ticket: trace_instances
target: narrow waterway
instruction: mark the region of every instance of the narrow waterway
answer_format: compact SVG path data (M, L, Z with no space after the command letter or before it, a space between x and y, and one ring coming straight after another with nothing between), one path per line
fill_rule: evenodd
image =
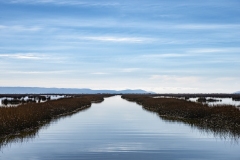
M141 106L124 100L119 96L113 96L115 97L105 98L104 102L98 104L94 104L88 109L67 117L54 121L47 126L39 130L37 134L31 138L23 139L22 141L12 142L1 148L0 159L26 160L27 159L35 160L42 159L94 159L98 160L103 159L135 159L139 160L144 159L177 159L181 160L184 159L211 160L240 159L240 144L238 144L238 139L233 139L229 137L220 136L210 132L206 133L205 131L190 127L186 124L175 122L168 122L163 120L156 114L143 110Z

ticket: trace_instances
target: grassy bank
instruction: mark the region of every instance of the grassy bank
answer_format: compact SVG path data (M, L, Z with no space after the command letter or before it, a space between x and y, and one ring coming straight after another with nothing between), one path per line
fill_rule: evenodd
M221 131L228 132L232 134L240 134L240 113L239 109L235 108L234 106L226 105L222 105L211 107L205 104L198 103L172 98L154 98L144 95L123 95L122 98L132 102L136 102L144 107L143 108L149 111L157 112L160 116L168 119L180 121L203 128L208 128L214 131Z
M0 137L2 137L11 134L15 134L20 132L24 130L29 130L33 129L41 124L51 120L58 116L59 116L79 110L81 110L90 107L91 103L94 102L100 102L104 100L104 96L105 97L109 95L83 95L85 96L80 96L73 98L67 98L56 100L50 101L43 103L33 103L23 104L17 107L0 107Z
M39 124L38 126L30 128L31 129L25 129L18 132L14 134L9 134L5 136L1 137L0 138L0 152L1 150L1 149L7 146L11 146L12 143L23 143L32 141L37 135L38 137L39 132L41 129L45 129L52 126L51 125L51 124L57 122L62 119L73 116L73 115L77 113L75 112L87 110L90 108L88 107L82 107L79 109L75 110L75 111L63 114L60 116L55 116L55 117L45 121L44 122Z

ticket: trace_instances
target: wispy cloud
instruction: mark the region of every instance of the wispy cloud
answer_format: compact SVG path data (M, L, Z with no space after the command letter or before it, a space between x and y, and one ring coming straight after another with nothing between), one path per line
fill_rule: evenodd
M86 19L82 20L71 18L73 19L66 19L66 21L72 22L70 23L62 23L65 21L53 20L49 21L49 23L54 23L52 22L66 26L84 27L88 26L91 27L100 28L104 27L109 28L109 27L134 29L142 29L146 30L157 29L156 31L159 31L159 29L163 30L184 30L182 31L189 30L202 30L219 31L227 29L232 29L227 32L231 31L235 32L235 30L239 30L240 26L240 23L227 23L229 24L221 23L222 24L216 23L186 23L188 22L182 23L161 22L150 21L146 22L138 21L120 20L111 18L91 19Z
M193 76L184 76L168 75L153 75L148 79L155 80L161 80L167 82L171 82L186 83L195 83L199 81L200 79L199 77Z
M201 30L209 30L224 29L234 29L232 28L238 29L240 28L240 24L181 24L179 25L175 25L171 28L182 29L186 29Z
M168 53L150 54L145 54L140 56L140 58L181 58L185 57L202 56L202 57L211 56L211 53L215 55L216 54L224 53L223 54L218 56L224 56L226 52L227 53L231 54L232 53L238 53L240 52L240 48L224 48L218 47L220 48L198 48L190 49L192 48L187 48L183 50L177 51L180 52L184 52L182 53Z
M124 72L128 73L138 71L141 69L139 68L123 68L125 69L121 69L120 72Z
M58 56L56 56L52 54L51 56L46 54L40 53L7 53L9 54L0 53L0 58L16 59L23 60L60 60L64 57Z
M9 3L17 3L34 4L46 4L63 5L73 5L90 6L115 6L120 4L116 2L91 2L75 0L9 0Z
M110 73L102 72L95 72L90 74L97 75L106 75Z
M83 39L91 40L96 41L114 42L118 42L131 43L135 43L150 42L148 41L153 40L148 38L134 37L126 37L110 36L96 36L94 37L83 37Z
M85 41L92 41L105 42L122 43L149 43L157 41L158 40L152 37L136 36L118 35L111 35L107 36L103 35L96 36L92 36L92 33L91 33L88 35L84 33L85 35L78 34L72 35L74 34L68 35L57 35L58 40L59 39L66 40Z
M11 74L32 74L36 75L41 74L71 74L71 73L76 71L71 70L56 70L54 71L9 71L6 73Z
M199 48L191 49L187 52L192 53L227 53L225 52L229 53L236 52L240 52L240 48L237 47L233 48L224 48L218 47L220 48Z
M178 53L167 53L161 54L162 53L158 54L146 54L141 56L141 57L146 58L170 58L181 57L192 56L190 54L182 53L176 54Z
M46 59L46 56L32 53L28 53L26 54L22 53L18 53L16 54L0 54L0 57L5 58L21 59L25 59L34 60Z
M209 81L213 77L221 76L226 77L239 77L240 51L239 43L240 29L238 2L228 2L224 0L216 0L209 2L186 2L158 1L148 1L88 0L1 0L0 4L2 7L0 19L0 66L1 74L6 76L0 76L1 84L7 85L19 83L37 85L41 83L49 86L58 84L66 87L70 86L93 87L130 87L158 87L167 88L164 92L171 90L177 91L181 89L191 90L195 87L202 88L206 88L205 91L215 90L221 86L228 91L235 90L239 85L237 80L219 80ZM45 74L49 81L38 82L39 77ZM12 83L8 82L14 75L23 81L17 81L12 78ZM101 83L94 83L96 79ZM66 80L72 82L66 84ZM31 80L36 77L36 81ZM77 70L72 72L69 70Z
M152 88L151 90L156 92L159 93L157 92L162 93L164 93L169 92L167 93L175 92L173 93L177 92L178 93L183 90L183 91L185 90L189 92L190 91L197 91L200 89L196 87L154 87L156 88Z
M0 29L5 29L6 27L7 26L1 25L0 24Z
M16 25L8 26L10 25L0 25L0 30L14 31L19 32L24 32L28 31L30 32L34 32L42 30L42 27L38 26L30 26Z

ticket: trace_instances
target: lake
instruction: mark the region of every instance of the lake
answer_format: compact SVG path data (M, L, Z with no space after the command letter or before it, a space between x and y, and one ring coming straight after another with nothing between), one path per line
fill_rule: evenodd
M38 103L43 103L49 100L56 100L58 99L71 97L72 96L60 95L39 95L41 96L36 95L34 96L20 96L18 97L19 99L12 97L0 97L0 107L16 107L22 104L24 104L20 101L24 100L26 104L30 99L31 102ZM3 102L4 100L8 100L10 101L14 100L18 100L18 102L13 104L10 103L12 102L8 102L8 104L4 104ZM40 99L40 97L44 97L44 101L43 99Z
M219 101L213 102L207 102L207 104L211 105L209 106L220 105L233 105L237 107L240 107L240 101L235 101L231 98L213 98L214 99ZM196 102L197 102L197 99L199 98L190 98L189 101ZM204 98L209 99L213 97L206 97Z
M213 99L218 101L213 102L206 102L204 103L210 105L208 106L223 105L232 105L238 107L240 107L240 101L236 101L231 98L225 98L227 97L223 98L209 97L205 97L206 99L210 99L212 98ZM188 101L197 102L197 100L201 97L194 97L196 98L190 98L186 100ZM174 98L174 97L168 96L156 96L154 97L152 98ZM175 97L175 98L181 99L185 99L185 97Z
M105 98L104 102L96 104L92 104L91 108L66 117L61 118L52 122L38 131L35 135L28 138L18 139L1 147L0 159L9 159L24 160L29 159L33 160L44 159L118 159L135 159L139 160L144 159L171 159L184 160L188 159L207 160L211 160L240 159L240 150L239 139L230 136L208 132L190 126L179 122L172 122L163 120L156 114L145 110L137 104L124 100L119 96L113 96L115 97Z

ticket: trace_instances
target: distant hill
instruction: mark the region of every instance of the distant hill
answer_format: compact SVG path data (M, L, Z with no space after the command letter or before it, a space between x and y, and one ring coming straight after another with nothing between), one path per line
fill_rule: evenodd
M0 87L0 94L94 94L101 93L120 94L127 94L132 93L141 94L154 93L152 92L148 92L140 89L136 90L131 90L131 89L116 91L118 90L95 90L87 89L67 88L50 88L32 87Z
M234 93L239 94L240 94L240 91Z

